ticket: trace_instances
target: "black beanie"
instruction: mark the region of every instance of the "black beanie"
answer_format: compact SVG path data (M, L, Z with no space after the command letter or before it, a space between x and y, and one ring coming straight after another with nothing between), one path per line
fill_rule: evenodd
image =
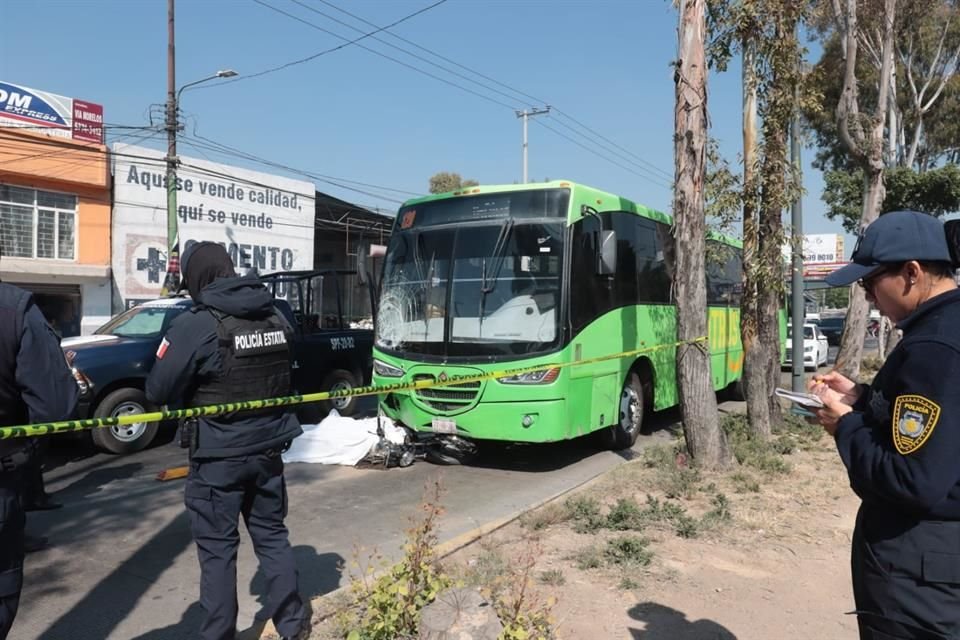
M199 296L201 291L215 280L219 278L236 276L233 264L225 248L218 243L203 241L205 242L188 242L181 258L181 273L187 289L193 300L199 302Z

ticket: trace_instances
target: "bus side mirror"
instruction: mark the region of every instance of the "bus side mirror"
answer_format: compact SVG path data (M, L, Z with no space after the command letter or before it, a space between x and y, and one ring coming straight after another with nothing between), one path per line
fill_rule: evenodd
M616 232L612 230L602 230L598 232L598 252L597 275L611 275L615 273L617 262L617 241Z

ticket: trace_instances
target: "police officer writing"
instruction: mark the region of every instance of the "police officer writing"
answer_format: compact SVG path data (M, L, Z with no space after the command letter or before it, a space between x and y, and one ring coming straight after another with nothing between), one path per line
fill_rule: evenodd
M204 640L234 640L238 611L236 588L236 562L239 542L238 519L242 516L267 581L267 611L281 636L292 639L306 632L306 613L298 592L297 573L284 519L288 508L281 453L302 430L294 413L281 408L197 419L180 427L190 441L191 460L185 490L185 501L201 567L200 602L206 614L199 635ZM195 306L174 320L157 351L157 359L145 386L149 401L176 407L222 404L290 394L291 354L288 339L292 330L274 306L272 297L257 276L237 277L227 251L219 243L187 243L180 268Z
M857 384L836 372L813 378L809 388L825 402L816 418L834 438L853 490L862 499L852 540L851 571L861 639L960 639L960 383L960 293L953 278L950 252L942 222L927 214L903 211L887 213L866 228L852 256L852 262L827 277L827 283L836 287L858 282L871 302L903 332L903 337L870 385Z
M0 283L0 426L8 426L59 421L72 418L76 409L79 393L77 385L70 372L56 336L33 301L31 294L8 284ZM21 503L25 470L35 454L36 443L31 438L0 439L0 640L7 638L18 609L23 575L25 517Z

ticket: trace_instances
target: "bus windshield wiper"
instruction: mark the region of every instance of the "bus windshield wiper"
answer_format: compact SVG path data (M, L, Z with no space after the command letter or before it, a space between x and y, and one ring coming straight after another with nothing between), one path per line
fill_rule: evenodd
M492 274L487 271L488 260L483 258L480 288L481 292L478 313L479 323L478 338L482 338L482 329L485 312L485 306L486 296L495 289L504 260L504 253L514 225L513 218L507 220L501 229L491 255L492 265Z
M514 219L508 219L501 229L493 249L490 259L492 262L492 267L488 273L487 264L487 257L483 261L481 280L481 292L486 295L494 290L505 258L504 253L514 225Z

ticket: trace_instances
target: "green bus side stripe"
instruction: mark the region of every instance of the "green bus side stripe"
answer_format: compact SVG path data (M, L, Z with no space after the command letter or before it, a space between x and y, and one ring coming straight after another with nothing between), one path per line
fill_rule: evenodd
M439 388L554 369L565 368L621 359L686 345L705 344L709 338L705 336L688 341L682 341L575 361L516 368L469 376L453 376L442 382L435 380L422 380L417 382L357 387L351 389L248 401L175 410L164 410L140 414L131 414L115 417L0 427L0 439L41 436L140 423L223 415L229 413L303 404L339 398L379 395L387 393L432 388Z

